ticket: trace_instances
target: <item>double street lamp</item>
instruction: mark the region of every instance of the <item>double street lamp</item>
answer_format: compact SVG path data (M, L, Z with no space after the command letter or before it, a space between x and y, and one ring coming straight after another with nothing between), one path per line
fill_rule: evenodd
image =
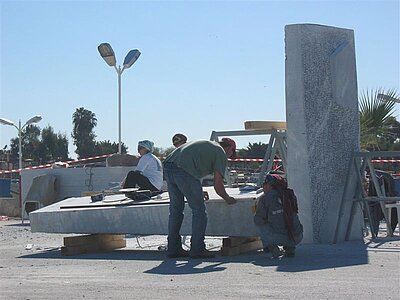
M120 66L116 67L116 58L113 50L110 44L106 43L103 43L98 46L98 50L101 56L105 61L108 65L114 67L118 75L118 142L118 154L121 154L121 95L121 76L124 70L130 68L134 64L141 54L139 50L136 49L129 51L125 58L123 63L123 67Z
M40 122L42 119L43 118L39 115L36 115L28 120L22 127L21 124L21 120L19 120L19 122L18 126L13 122L9 120L4 118L0 118L0 124L6 125L13 126L17 129L18 133L19 141L19 169L22 169L22 130L27 126L31 124Z

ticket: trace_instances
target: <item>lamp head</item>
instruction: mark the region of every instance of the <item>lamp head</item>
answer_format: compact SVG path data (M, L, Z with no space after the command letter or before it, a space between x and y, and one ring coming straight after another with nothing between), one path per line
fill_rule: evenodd
M14 126L12 125L16 125L11 121L9 120L4 118L0 118L0 124Z
M106 43L103 43L98 46L98 50L101 56L106 62L109 66L115 66L116 64L116 60L114 52L110 44Z
M42 119L43 118L39 115L37 115L33 117L26 122L26 126L27 125L34 123L37 123L41 121Z
M130 67L134 64L141 54L139 50L135 49L130 51L129 52L126 56L124 60L124 61L123 65L126 69Z

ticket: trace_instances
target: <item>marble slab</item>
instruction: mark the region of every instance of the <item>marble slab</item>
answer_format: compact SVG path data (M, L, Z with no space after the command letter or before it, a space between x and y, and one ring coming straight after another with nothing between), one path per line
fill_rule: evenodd
M32 232L65 233L90 234L101 233L149 235L167 234L169 210L169 202L168 193L164 193L157 198L153 198L154 204L145 202L132 205L119 205L104 207L80 207L86 205L91 205L90 197L73 197L35 211L29 215ZM258 236L253 221L252 206L255 202L257 192L240 192L238 188L228 188L227 192L239 201L233 205L228 205L217 195L212 187L205 187L204 190L208 192L210 199L206 201L208 220L206 235L211 236ZM181 235L191 235L191 211L186 203L184 221L182 226ZM99 204L99 201L92 204L93 205Z

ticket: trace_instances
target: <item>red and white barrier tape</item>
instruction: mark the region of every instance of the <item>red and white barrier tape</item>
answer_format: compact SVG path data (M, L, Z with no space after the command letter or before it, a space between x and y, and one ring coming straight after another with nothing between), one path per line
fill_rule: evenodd
M370 160L374 163L400 163L400 159L376 159L374 160ZM229 159L229 161L233 161L233 162L237 161L242 162L262 162L265 160L263 159L243 159L239 158L237 159ZM279 162L282 160L280 159L274 159L274 162Z
M77 160L74 160L63 162L68 164L75 163L85 161L96 159L105 158L114 154L106 154L104 155L97 156L86 158L85 158Z
M242 158L238 158L234 159L228 159L228 161L237 162L261 162L261 164L264 160L265 159L260 159ZM396 160L392 159L388 160L381 159L379 160L372 160L373 163L395 163L400 162L400 159ZM279 159L274 159L274 162L280 162L283 160ZM163 160L167 157L159 157L160 160Z
M31 170L45 168L50 168L56 166L60 166L69 167L70 164L82 162L96 159L105 158L112 155L113 154L106 154L104 155L96 156L92 157L75 160L73 160L62 162L57 162L50 164L46 164L37 166L33 166L21 169L7 170L0 170L0 174L4 174L13 173L19 172L23 170ZM264 161L264 159L252 159L238 158L236 159L229 159L229 161L236 162L260 162L260 163ZM371 161L374 163L400 163L400 159L376 159ZM279 159L274 159L274 162L280 162L283 160Z
M49 168L57 166L65 167L69 167L70 164L82 162L96 159L105 158L113 154L107 154L105 155L97 156L86 158L76 160L72 160L63 162L56 162L51 164L47 164L36 166L32 166L20 169L6 170L2 170L1 169L0 174L17 173L22 171L23 170L31 170L38 169Z
M262 162L265 160L263 159L247 159L241 158L237 158L235 159L228 159L229 161L236 162ZM279 162L282 160L280 159L274 159L274 162Z
M382 160L371 160L371 162L376 163L396 163L400 162L400 159L388 159L390 160L384 159L380 159Z

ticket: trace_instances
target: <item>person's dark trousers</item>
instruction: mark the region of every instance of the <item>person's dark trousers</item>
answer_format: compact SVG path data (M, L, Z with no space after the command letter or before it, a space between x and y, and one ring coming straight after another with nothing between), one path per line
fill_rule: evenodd
M148 178L138 172L134 171L130 171L127 176L124 184L123 188L134 188L138 186L140 190L149 190L155 192L153 191L158 191L158 189L152 185Z
M207 216L202 187L200 180L194 177L182 169L171 163L166 163L164 167L170 200L169 212L168 235L168 254L173 255L179 253L181 250L181 240L180 231L184 217L183 213L185 205L184 198L186 198L189 206L192 211L192 230L190 256L201 255L205 250L205 245L204 240L207 223Z

